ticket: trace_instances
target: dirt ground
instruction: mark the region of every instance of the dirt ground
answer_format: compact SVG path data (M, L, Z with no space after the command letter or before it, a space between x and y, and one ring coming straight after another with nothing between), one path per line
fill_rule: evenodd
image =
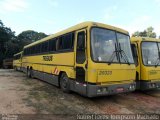
M53 116L60 115L55 119L66 119L63 115L67 116L71 116L75 118L77 114L160 114L160 90L151 91L145 92L138 92L126 93L117 95L109 96L94 98L86 98L80 95L75 93L67 94L62 92L62 90L54 86L36 79L31 79L27 78L25 74L21 72L15 71L11 69L8 70L0 69L0 114L9 114L32 115L40 115L44 114L47 118L50 115L55 115ZM41 119L43 118L39 116Z

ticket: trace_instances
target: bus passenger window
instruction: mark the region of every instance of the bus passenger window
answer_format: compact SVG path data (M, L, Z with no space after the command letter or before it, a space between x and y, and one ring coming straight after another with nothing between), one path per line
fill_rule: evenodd
M76 49L77 53L76 58L76 62L80 64L84 63L86 58L85 57L85 32L79 32L77 38L77 51Z
M64 36L63 35L63 39L62 43L63 49L68 49L68 50L72 49L72 34L68 34Z
M47 52L48 52L48 41L44 42L42 44L42 52L41 50L42 53Z
M56 40L58 39L52 39L50 40L49 41L49 52L54 51L56 51Z
M63 50L64 51L71 50L73 47L73 40L72 33L70 33L59 37L58 44L58 50Z

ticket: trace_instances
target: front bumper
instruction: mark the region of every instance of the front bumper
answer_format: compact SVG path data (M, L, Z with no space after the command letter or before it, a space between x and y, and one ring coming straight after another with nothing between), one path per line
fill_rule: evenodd
M136 87L136 83L135 82L122 84L105 85L96 85L84 83L84 84L78 82L72 81L71 80L70 87L71 90L76 92L84 96L90 97L103 96L111 95L116 94L130 92L135 91Z
M107 85L102 85L104 86L100 85L92 85L88 84L87 95L89 97L103 96L116 94L121 93L123 93L135 91L136 87L136 83L134 81L133 83L127 84L123 84Z
M136 89L143 90L147 90L160 88L160 81L147 81L141 80L136 82L138 88Z

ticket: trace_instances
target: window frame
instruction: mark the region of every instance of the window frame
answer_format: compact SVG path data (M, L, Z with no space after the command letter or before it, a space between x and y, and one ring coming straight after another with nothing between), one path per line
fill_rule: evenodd
M71 33L67 33L58 37L56 38L58 38L56 46L56 51L59 52L63 52L67 51L65 52L69 51L73 51L74 50L75 36L75 32L69 32ZM63 49L63 45L63 43L64 45L63 40L67 35L71 35L71 46L70 44L71 48ZM61 41L61 46L62 48L59 48L60 43Z
M139 65L139 57L138 48L136 44L137 43L131 43L131 51L132 49L132 45L136 46L135 47L134 53L135 51L137 56L135 57L137 57L137 61L135 62L134 62L136 67L137 66ZM132 55L134 55L133 53L132 51ZM134 60L134 56L133 57ZM136 63L137 62L137 65Z
M157 41L143 41L140 44L141 57L142 58L141 61L142 61L142 63L144 66L147 66L147 67L154 67L155 65L145 65L143 60L142 45L143 42L155 42L157 44L158 47L158 52L160 52L160 49L158 45L158 43L160 43L160 42L157 42ZM158 66L160 66L160 64ZM158 53L159 54L159 53Z
M92 50L93 49L91 43L92 45L91 40L92 38L91 33L92 29L97 28L103 29L107 30L114 31L116 36L116 43L119 43L117 37L116 33L117 34L118 33L126 35L129 37L129 41L130 40L130 35L128 34L123 33L112 29L101 27L96 26L92 26L89 31L90 31L90 50L91 60L95 63L110 63L108 62L100 61L96 61L93 59L93 55ZM125 62L121 63L123 62L111 62L114 64L128 64ZM135 64L133 59L133 63L129 63L132 64L130 65ZM130 42L130 49L131 47L131 41L128 42ZM132 55L132 50L131 53ZM133 58L133 55L132 56Z
M73 32L69 32L65 34L52 38L47 40L43 42L41 42L37 44L23 49L24 53L24 56L33 56L37 55L50 54L55 54L69 52L73 52L74 50L75 36L75 31L71 31ZM71 35L71 48L69 49L62 49L58 50L58 41L60 37L67 35L71 34L69 35ZM51 52L49 48L50 44L49 44L51 40L55 41L55 50L54 51L52 50ZM42 52L42 45L44 42L48 42L48 47L46 52ZM33 47L35 47L36 46L40 46L40 51L36 52L32 53L29 52L32 50L29 50ZM35 50L37 51L37 49Z

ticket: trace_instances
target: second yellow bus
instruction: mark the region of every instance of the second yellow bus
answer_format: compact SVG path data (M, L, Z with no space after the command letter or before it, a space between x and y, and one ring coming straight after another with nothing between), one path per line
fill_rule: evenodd
M137 37L132 37L131 40L132 44L131 45L135 63L136 65L136 77L137 89L142 90L146 90L151 89L160 88L160 40L158 39L153 38Z
M16 54L14 54L13 59L13 67L16 71L17 70L21 71L22 65L22 54L23 52L22 51Z

